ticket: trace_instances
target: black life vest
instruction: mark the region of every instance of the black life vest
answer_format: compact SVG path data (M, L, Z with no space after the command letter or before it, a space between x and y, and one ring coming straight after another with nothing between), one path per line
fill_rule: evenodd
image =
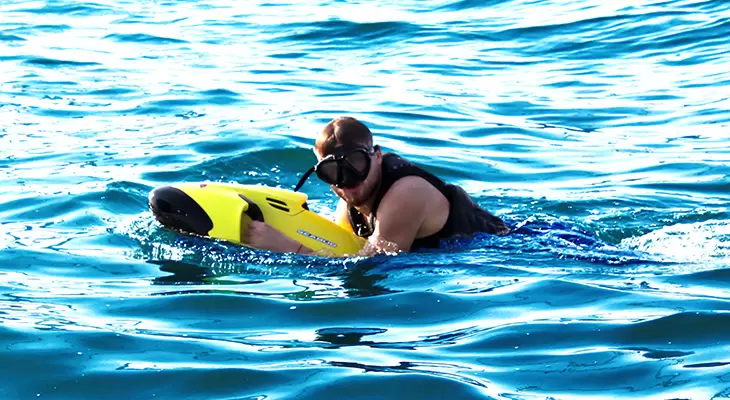
M441 179L410 162L393 153L384 153L382 161L382 181L375 198L370 217L370 226L374 226L374 221L377 214L377 209L382 199L393 184L400 179L407 176L418 176L426 180L444 195L449 202L449 216L441 230L427 237L415 239L411 247L412 251L422 248L439 248L442 240L462 236L468 236L480 232L495 234L508 232L508 228L501 219L476 205L469 196L461 187L451 184L447 184ZM372 233L367 224L364 216L353 207L349 207L348 212L349 221L355 233L362 237L368 238Z

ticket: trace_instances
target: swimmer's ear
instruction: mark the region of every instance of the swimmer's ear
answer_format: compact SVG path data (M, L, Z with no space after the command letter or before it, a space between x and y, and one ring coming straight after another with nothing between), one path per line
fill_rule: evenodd
M383 157L380 146L379 145L375 145L373 148L374 152L374 156L377 161L375 162L379 163L382 162L382 157Z

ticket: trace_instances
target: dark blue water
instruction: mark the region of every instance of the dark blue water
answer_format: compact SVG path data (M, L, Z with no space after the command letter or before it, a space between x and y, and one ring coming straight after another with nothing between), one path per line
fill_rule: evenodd
M10 0L0 5L0 330L1 398L238 399L717 399L730 397L730 215L727 204L730 181L730 3L723 1L526 1L266 2L113 0L92 2ZM479 204L520 227L508 237L479 236L436 251L366 259L325 259L273 254L175 234L162 229L147 210L147 195L155 186L182 181L234 181L292 188L314 161L311 145L322 124L339 115L357 116L372 128L378 144L465 188ZM336 200L325 185L312 179L305 188L313 210L331 216Z

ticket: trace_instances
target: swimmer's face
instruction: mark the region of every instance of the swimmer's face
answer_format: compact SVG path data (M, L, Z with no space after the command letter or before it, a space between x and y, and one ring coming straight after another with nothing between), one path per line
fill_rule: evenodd
M340 188L334 185L329 185L334 193L349 204L356 207L364 205L375 193L375 191L379 185L381 177L382 157L382 153L378 145L374 147L373 152L370 156L370 167L364 180L355 186L344 188ZM318 161L320 161L330 154L322 154L315 150ZM335 148L341 147L339 142Z

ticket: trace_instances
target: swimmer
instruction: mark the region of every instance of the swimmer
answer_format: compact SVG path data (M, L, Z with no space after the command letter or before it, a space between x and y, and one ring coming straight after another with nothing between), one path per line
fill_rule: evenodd
M382 253L393 254L427 248L438 248L441 240L481 233L504 235L509 234L509 229L501 219L476 205L465 191L457 185L449 184L423 169L393 153L383 153L378 145L373 145L373 135L366 125L352 117L341 117L328 122L315 141L314 151L318 161L302 178L297 186L297 191L313 171L318 178L327 183L340 199L335 214L335 222L352 228L355 233L368 240L361 251L353 256L371 256ZM252 221L243 240L252 247L282 253L315 254L312 251L264 222Z

